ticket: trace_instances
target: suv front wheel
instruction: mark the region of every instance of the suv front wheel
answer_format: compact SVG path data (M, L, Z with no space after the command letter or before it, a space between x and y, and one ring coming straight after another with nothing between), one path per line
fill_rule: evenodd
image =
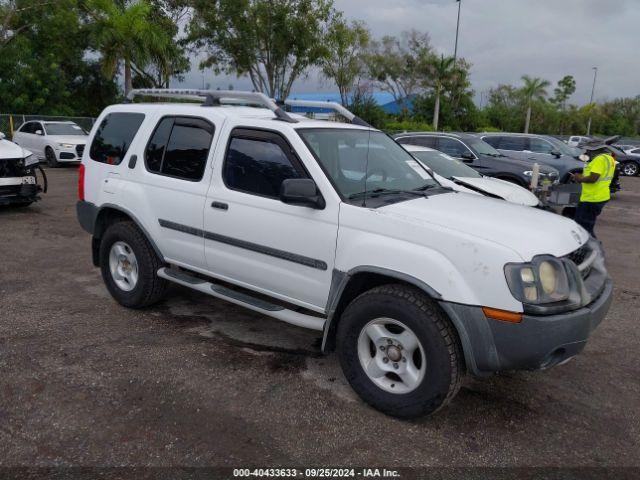
M346 308L338 325L338 354L342 368L353 389L370 405L387 414L399 417L409 418L433 413L450 401L458 391L463 373L462 359L456 332L431 298L419 290L412 287L401 285L384 285L365 292L358 297Z
M162 267L162 262L145 236L132 221L124 221L115 223L108 227L101 240L99 255L101 272L105 283L111 295L122 305L131 308L140 308L154 304L161 299L166 289L167 282L157 276L158 269Z

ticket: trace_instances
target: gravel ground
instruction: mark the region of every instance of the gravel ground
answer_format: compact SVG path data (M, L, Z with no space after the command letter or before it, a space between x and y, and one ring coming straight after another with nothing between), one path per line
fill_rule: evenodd
M235 306L175 286L164 303L142 311L126 310L112 300L90 258L90 239L75 219L76 168L49 169L50 193L30 208L0 210L0 466L271 466L275 465L496 466L640 466L640 364L638 355L640 295L640 178L623 178L623 190L606 208L596 229L607 250L609 268L616 284L612 308L582 354L567 364L547 371L507 373L484 380L468 379L452 404L433 417L407 422L389 418L364 405L345 383L335 355L320 356L317 334L271 320Z

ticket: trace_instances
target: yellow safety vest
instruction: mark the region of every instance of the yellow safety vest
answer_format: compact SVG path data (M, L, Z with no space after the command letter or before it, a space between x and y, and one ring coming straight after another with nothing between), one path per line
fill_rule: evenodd
M592 173L598 173L600 178L594 183L583 183L580 200L582 202L589 202L594 203L608 201L610 198L610 184L613 178L615 171L615 160L610 154L600 154L588 163L583 170L583 174L586 178Z

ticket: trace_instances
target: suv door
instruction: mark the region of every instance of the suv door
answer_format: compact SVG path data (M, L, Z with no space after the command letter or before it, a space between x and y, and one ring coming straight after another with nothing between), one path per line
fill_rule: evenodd
M212 146L217 128L211 119L198 116L166 115L150 117L150 136L144 136L149 141L144 145L139 145L136 149L140 158L133 167L135 171L133 178L136 185L143 185L141 192L147 211L144 217L154 224L152 228L159 228L160 235L153 235L160 250L169 262L199 270L206 270L206 263L204 253L204 240L201 234L205 201L210 182L211 169L207 167L213 150ZM124 198L131 189L123 188L119 197Z
M205 253L211 275L317 311L325 311L334 262L338 225L339 203L328 201L323 210L283 203L279 198L280 186L285 179L311 177L288 140L279 133L251 128L235 128L230 130L228 144L216 154L214 173L208 194L204 216Z

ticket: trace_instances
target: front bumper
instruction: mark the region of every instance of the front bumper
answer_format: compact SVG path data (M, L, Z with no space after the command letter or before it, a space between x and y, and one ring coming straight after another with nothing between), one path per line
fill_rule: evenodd
M482 376L499 371L548 368L563 362L576 355L582 351L592 331L599 325L606 315L612 300L613 285L611 280L607 279L599 296L590 304L577 310L556 315L546 316L525 315L520 323L503 322L486 318L481 307L439 302L443 309L449 316L456 327L460 337L468 370L474 375Z
M59 146L55 148L55 152L56 158L59 163L77 163L81 162L85 146L83 144L79 144L69 148L67 147L61 147Z
M38 186L36 177L33 175L24 175L26 176L12 177L6 177L0 178L0 205L6 205L18 203L22 203L35 201L39 199L38 193L43 190Z

